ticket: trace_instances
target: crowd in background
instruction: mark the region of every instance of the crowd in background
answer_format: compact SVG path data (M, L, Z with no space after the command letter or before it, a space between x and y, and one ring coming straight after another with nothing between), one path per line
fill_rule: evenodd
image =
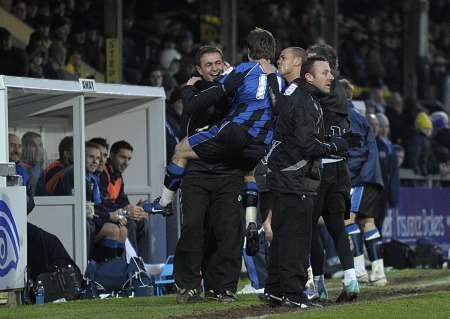
M339 1L339 67L341 75L360 87L369 87L357 99L365 101L367 113L384 113L390 122L392 142L403 146L407 155L403 165L421 175L439 174L448 175L450 167L448 115L444 113L435 114L443 109L439 102L422 103L413 98L402 96L403 70L402 57L404 17L402 1ZM202 44L218 44L220 38L200 39L200 15L205 14L219 14L219 1L198 1L173 0L163 2L127 1L123 13L123 76L126 83L165 87L168 103L167 116L170 129L168 133L176 137L179 133L179 125L182 108L179 89L195 72L194 52ZM85 62L100 72L105 72L104 2L85 0L1 0L0 5L34 29L26 48L22 49L13 44L13 38L7 29L0 27L0 74L67 80L93 76L93 74L82 74L81 61ZM280 1L250 2L238 2L238 34L245 34L256 25L266 28L272 32L277 40L278 49L294 45L305 48L314 43L323 41L325 14L323 1L310 0L299 2ZM441 96L445 77L449 74L450 29L444 13L450 11L450 0L438 0L430 5L429 59L431 85L435 96ZM239 49L238 60L245 59L246 53ZM244 39L238 38L239 48L245 47Z

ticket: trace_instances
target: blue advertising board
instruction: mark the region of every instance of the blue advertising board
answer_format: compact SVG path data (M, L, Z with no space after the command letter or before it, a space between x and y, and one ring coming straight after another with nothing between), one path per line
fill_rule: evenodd
M397 208L389 209L383 227L383 236L385 240L396 239L414 247L418 238L429 238L438 244L443 249L445 254L449 251L450 245L450 188L434 188L402 187L400 191L400 200Z

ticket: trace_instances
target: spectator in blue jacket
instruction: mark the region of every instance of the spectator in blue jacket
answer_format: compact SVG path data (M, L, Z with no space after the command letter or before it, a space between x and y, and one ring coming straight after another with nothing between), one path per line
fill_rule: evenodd
M376 208L377 210L375 221L375 223L380 232L382 232L384 220L387 213L387 207L396 207L398 203L400 187L399 168L396 154L392 144L388 137L389 129L389 120L383 113L377 113L379 114L367 116L374 133L379 153L379 157L382 177L384 188L380 195Z
M381 244L381 235L375 224L376 210L376 205L383 187L379 158L379 154L374 135L366 118L357 112L350 100L352 96L348 96L349 100L348 105L349 110L350 130L362 136L362 147L350 148L348 164L350 172L352 189L351 192L351 219L346 221L346 229L353 243L354 262L356 274L359 282L368 282L369 280L375 285L385 285L387 282L384 270L384 263L380 252ZM372 271L369 277L365 267L363 248L364 243L372 264Z

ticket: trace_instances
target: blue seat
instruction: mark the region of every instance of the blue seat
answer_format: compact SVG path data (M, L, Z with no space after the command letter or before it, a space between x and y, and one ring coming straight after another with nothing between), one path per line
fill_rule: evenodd
M163 267L158 279L155 280L155 286L156 292L155 292L157 296L161 296L165 292L167 287L175 284L175 282L173 274L173 255L171 255L167 257L165 264Z

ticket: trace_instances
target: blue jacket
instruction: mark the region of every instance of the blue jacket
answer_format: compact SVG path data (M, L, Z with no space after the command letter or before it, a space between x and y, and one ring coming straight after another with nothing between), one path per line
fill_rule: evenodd
M376 140L379 151L381 169L384 186L385 199L390 207L396 207L398 203L399 197L400 185L399 170L397 157L392 145L391 141L385 138L378 136Z
M351 131L360 134L362 137L362 146L357 148L350 148L349 153L348 166L350 171L352 187L357 186L361 186L365 184L370 184L377 185L381 188L383 188L383 184L379 160L379 153L373 132L366 118L357 112L354 108L353 104L348 102L350 126Z

